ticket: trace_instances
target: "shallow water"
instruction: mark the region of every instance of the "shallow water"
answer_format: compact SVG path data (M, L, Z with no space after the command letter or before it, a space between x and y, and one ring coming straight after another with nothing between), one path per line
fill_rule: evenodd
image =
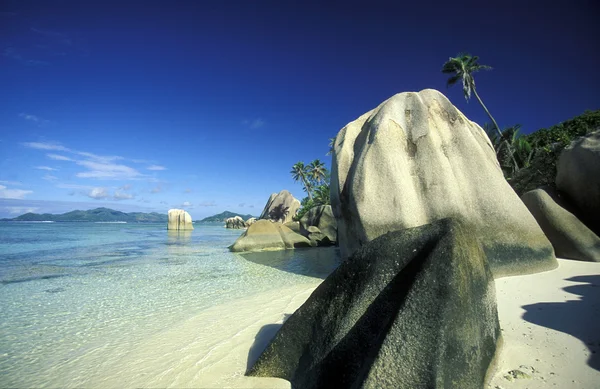
M319 249L301 250L243 257L229 252L227 248L239 235L241 231L223 229L222 225L197 224L191 233L168 233L163 224L29 223L0 223L0 387L85 386L87 376L117 361L126 362L128 354L149 339L193 318L205 312L238 299L294 285L316 284L337 266L336 249Z

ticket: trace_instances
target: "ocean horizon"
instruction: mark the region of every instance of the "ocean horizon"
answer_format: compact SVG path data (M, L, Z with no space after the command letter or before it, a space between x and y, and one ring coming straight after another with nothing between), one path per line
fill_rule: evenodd
M0 322L0 387L77 387L95 385L105 381L97 377L110 375L116 366L127 364L129 354L150 338L176 327L202 314L238 300L296 285L317 285L340 263L337 248L319 248L245 254L232 253L227 249L243 231L225 229L222 223L196 223L194 231L167 231L164 223L96 223L92 222L62 223L0 222L0 302L3 312ZM174 368L180 361L175 357L171 360L166 361ZM120 377L126 382L130 377Z

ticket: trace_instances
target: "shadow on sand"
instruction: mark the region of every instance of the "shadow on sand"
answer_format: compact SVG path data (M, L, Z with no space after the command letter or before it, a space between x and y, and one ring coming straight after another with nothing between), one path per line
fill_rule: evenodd
M307 276L324 279L334 270L338 267L341 262L339 248L333 247L306 248L289 250L254 252L239 254L246 260L259 264L272 267L284 271Z
M279 330L282 327L283 323L279 324L271 324L263 326L257 334L248 354L247 365L246 372L252 367L258 358L262 353ZM284 314L283 322L285 322L292 314Z
M586 276L578 276L567 279L567 281L584 283L563 288L566 292L581 296L579 300L556 303L540 303L523 306L526 311L523 318L529 322L569 334L581 340L592 353L587 365L600 371L600 333L599 329L600 317L600 275L588 275Z

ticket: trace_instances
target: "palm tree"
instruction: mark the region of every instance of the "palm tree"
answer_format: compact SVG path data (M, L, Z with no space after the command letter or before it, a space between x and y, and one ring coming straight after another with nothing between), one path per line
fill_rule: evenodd
M316 186L322 183L326 175L326 169L324 163L319 160L320 159L316 159L307 166L308 170L309 178Z
M461 53L456 57L450 57L448 61L443 66L442 73L447 74L454 74L447 81L447 88L462 80L463 88L463 92L467 101L468 101L473 93L493 123L500 139L509 144L501 132L497 123L481 99L476 91L475 82L473 77L473 73L483 70L492 70L490 66L478 64L479 56L472 56L467 53ZM509 145L507 145L508 152L514 164L515 172L520 169Z
M330 186L326 184L325 184L318 186L315 190L315 196L314 200L315 204L320 205L327 205L331 204L330 199Z
M334 148L336 137L332 138L329 138L329 150L326 155L327 156L329 156L333 154L334 150Z
M304 163L300 161L293 165L292 169L290 173L292 174L294 181L301 181L305 191L307 192L309 198L312 200L311 189L312 191L312 186L309 181L309 172L308 168L304 164Z

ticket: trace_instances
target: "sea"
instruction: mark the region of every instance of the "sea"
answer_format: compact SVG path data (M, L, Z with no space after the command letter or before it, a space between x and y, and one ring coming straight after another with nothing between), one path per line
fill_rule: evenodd
M160 355L164 371L172 371L185 357L185 346L178 345L178 353L161 352L175 336L168 331L187 324L187 332L202 332L205 339L218 338L221 325L211 325L221 306L225 307L256 295L277 296L279 291L294 285L317 286L340 262L337 248L300 249L240 255L227 249L243 231L225 229L221 223L196 223L193 231L167 231L165 224L102 223L74 222L68 223L0 222L0 387L87 387L101 385L120 366L126 365L134 352L140 366L152 366L152 359ZM116 377L116 382L141 384L156 382L169 386L173 379L164 381L142 380L138 377ZM240 313L240 318L257 315L251 306L241 305L248 313ZM160 339L153 344L152 352L142 351L150 339ZM197 360L185 368L191 372L198 364ZM136 374L136 368L119 374ZM181 381L184 386L194 382Z

